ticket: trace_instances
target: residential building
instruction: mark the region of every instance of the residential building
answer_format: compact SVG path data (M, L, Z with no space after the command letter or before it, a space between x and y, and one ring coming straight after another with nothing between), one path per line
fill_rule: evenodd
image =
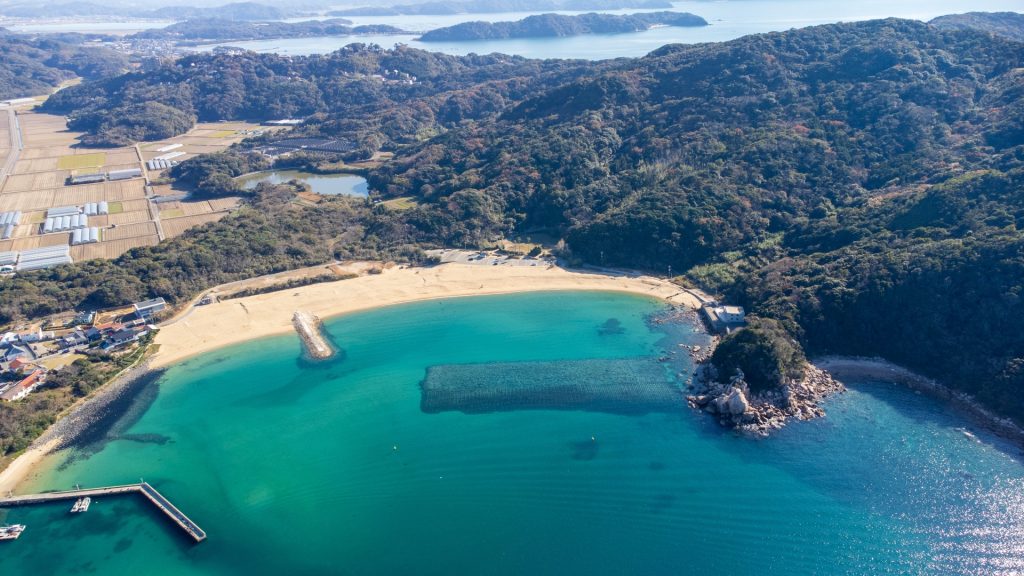
M27 396L33 390L45 381L45 372L41 369L37 369L24 379L10 387L0 395L0 399L10 402L19 400Z
M149 319L154 315L162 311L166 308L166 301L161 297L133 304L133 306L136 316L140 319Z

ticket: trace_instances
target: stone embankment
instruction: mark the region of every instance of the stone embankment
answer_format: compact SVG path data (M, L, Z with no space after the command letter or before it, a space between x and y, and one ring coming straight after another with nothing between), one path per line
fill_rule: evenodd
M312 314L300 311L296 311L293 316L293 324L304 346L309 357L315 360L322 360L330 358L334 355L334 350L321 332L321 322L319 318Z
M718 382L713 373L713 367L707 364L700 367L694 386L694 393L687 397L688 404L694 408L703 410L716 417L723 426L735 429L745 435L756 437L766 437L770 432L783 428L790 419L808 420L824 416L825 412L820 406L821 401L831 395L845 391L845 387L825 371L811 365L807 366L804 378L800 381L792 381L778 389L752 394L742 375L738 374L727 383Z

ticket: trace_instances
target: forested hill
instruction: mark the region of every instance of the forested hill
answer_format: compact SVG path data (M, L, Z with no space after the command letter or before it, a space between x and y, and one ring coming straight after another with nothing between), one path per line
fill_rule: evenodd
M455 57L402 47L394 50L355 44L328 55L291 58L271 54L213 55L206 54L184 57L155 70L71 87L54 95L42 106L45 111L69 115L71 129L91 132L84 140L88 145L119 145L137 140L161 139L187 131L197 121L291 118L331 113L321 129L339 131L376 151L384 142L412 142L435 129L437 122L455 121L498 112L542 87L588 71L586 63L530 60L500 55Z
M445 41L462 41L540 37L561 37L591 34L606 34L644 31L658 25L687 27L708 26L707 22L702 18L689 13L665 12L654 12L629 15L619 15L591 13L571 16L556 14L546 14L531 16L515 22L467 22L448 27L433 30L422 35L420 40L424 42Z
M1024 307L1024 46L977 32L946 32L919 22L890 20L826 26L743 38L723 44L666 47L650 55L555 87L506 109L499 116L461 126L402 153L372 183L392 195L413 195L446 208L449 243L458 243L485 230L503 231L511 217L519 231L547 231L566 238L574 254L593 263L680 273L747 306L756 313L780 319L810 351L881 355L955 384L1019 418L1024 418L1024 337L1017 324Z
M574 256L588 262L679 274L782 323L809 351L881 355L970 391L1003 412L1024 420L1024 275L1024 45L976 31L945 31L916 21L886 20L825 26L747 37L726 43L665 47L646 57L598 63L534 62L499 56L455 58L406 49L377 52L367 49L311 58L196 56L164 70L63 90L47 106L97 121L98 130L120 130L118 117L147 101L205 117L239 117L269 108L283 116L316 112L304 131L358 138L363 146L386 145L396 158L371 176L372 187L388 196L416 196L419 207L403 216L403 225L370 226L378 235L470 245L504 235L545 233L565 240ZM383 67L416 75L421 81L409 86L344 75ZM83 286L73 273L62 273L58 286Z
M934 19L929 23L942 29L953 30L961 30L970 29L988 32L1013 40L1024 42L1024 14L1013 12L988 13L982 12L969 13L943 16Z
M673 7L669 0L436 0L409 4L386 6L369 6L337 10L328 15L347 16L421 15L440 15L556 11L616 10L621 9L669 9Z
M338 18L334 19L294 22L252 22L218 19L191 19L162 28L151 29L132 34L132 38L159 39L181 41L194 43L204 41L234 41L325 36L344 36L364 34L397 34L408 33L394 27L385 25L352 26L350 21Z
M124 56L106 48L86 47L79 44L43 36L35 37L12 33L0 27L0 99L5 99L39 95L47 93L64 81L79 76L87 78L99 78L120 74L128 68L128 62Z

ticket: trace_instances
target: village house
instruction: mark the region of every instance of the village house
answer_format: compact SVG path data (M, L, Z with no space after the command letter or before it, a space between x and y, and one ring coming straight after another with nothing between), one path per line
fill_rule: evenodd
M36 369L31 374L20 381L10 386L0 394L0 400L10 402L19 400L25 397L37 387L45 381L45 371L41 369Z
M166 308L166 301L161 297L133 304L133 308L136 316L141 320L147 320L156 314L162 311Z

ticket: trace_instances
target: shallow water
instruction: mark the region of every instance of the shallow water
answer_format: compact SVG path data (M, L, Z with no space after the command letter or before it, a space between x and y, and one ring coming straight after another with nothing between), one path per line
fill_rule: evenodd
M307 184L311 187L312 192L323 195L344 195L366 197L369 193L368 183L364 177L348 174L318 174L295 170L271 170L242 176L238 179L244 189L253 189L261 182L268 182L274 184L281 184L294 180L298 180Z
M496 370L522 370L531 387L544 385L531 366L616 360L650 364L639 373L677 385L674 370L690 370L684 356L672 367L657 360L683 343L707 343L687 325L666 332L645 320L663 305L647 298L611 293L542 293L432 301L343 316L326 324L343 356L321 365L303 361L297 337L264 339L205 355L169 369L147 411L110 439L61 469L62 454L30 489L50 489L130 482L144 476L210 533L207 542L193 546L145 505L130 498L98 500L88 513L70 518L64 505L10 510L7 520L29 524L21 539L4 547L0 573L9 574L581 574L989 574L1024 570L1024 468L1016 452L977 430L978 444L957 429L971 425L939 404L892 384L865 382L829 403L827 419L793 425L767 442L739 439L681 404L677 412L576 410L554 394L540 407L507 406L492 410L423 412L420 385L431 366L494 364Z

